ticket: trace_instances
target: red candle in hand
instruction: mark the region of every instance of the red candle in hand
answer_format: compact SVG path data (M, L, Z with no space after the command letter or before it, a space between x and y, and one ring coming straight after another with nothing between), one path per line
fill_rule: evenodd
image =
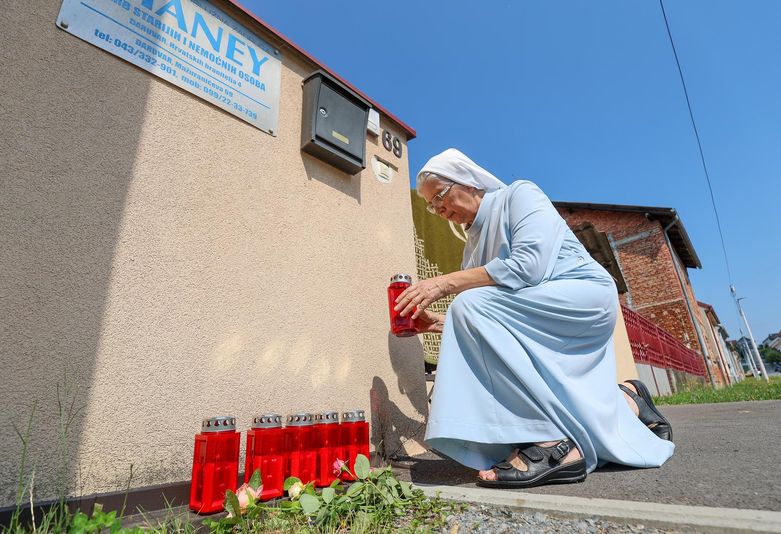
M395 310L396 300L412 283L412 279L410 275L404 274L397 274L392 277L387 291L390 319L391 332L398 337L407 337L417 334L417 329L411 316L417 310L416 306L408 315L401 317L400 312Z

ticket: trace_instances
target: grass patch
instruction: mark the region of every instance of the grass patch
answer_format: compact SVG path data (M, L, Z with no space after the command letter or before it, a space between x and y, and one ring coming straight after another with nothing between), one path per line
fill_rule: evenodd
M685 391L678 392L670 396L654 397L654 404L661 405L696 404L764 400L776 400L781 399L781 376L772 376L768 384L764 379L747 378L743 381L731 386L720 389L713 389L709 387L700 387Z

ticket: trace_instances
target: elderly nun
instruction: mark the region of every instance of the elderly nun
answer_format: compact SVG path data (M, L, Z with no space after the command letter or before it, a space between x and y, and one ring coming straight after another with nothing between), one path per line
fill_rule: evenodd
M612 277L589 255L545 195L533 182L522 180L506 185L454 148L432 157L417 175L417 193L427 201L427 211L464 226L467 235L461 271L416 282L398 298L396 308L404 315L412 313L420 332L442 332L442 339L436 381L426 433L428 445L467 466L479 470L477 484L494 487L528 487L553 483L580 482L599 465L609 462L638 467L659 467L674 453L671 425L654 406L647 388L635 379L615 387L616 368L612 337L617 313L617 291ZM457 294L445 317L426 310L431 303L449 294Z

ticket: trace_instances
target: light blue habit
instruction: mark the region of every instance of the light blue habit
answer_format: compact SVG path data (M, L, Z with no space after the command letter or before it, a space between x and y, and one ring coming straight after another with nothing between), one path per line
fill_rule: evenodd
M556 440L568 437L575 441L584 455L589 473L606 462L642 467L659 467L673 454L674 444L656 437L631 411L617 385L613 335L618 303L613 278L589 255L542 191L530 181L517 181L510 185L485 193L472 226L468 229L462 269L483 266L498 285L465 290L455 298L446 317L426 437L429 445L466 466L482 470L506 459L516 444Z

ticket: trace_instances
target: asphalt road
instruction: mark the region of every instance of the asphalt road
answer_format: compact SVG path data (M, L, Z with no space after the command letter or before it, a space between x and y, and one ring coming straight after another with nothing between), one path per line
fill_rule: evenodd
M673 425L676 448L674 456L659 469L636 469L611 464L590 474L584 483L548 486L523 490L507 490L583 497L641 501L671 504L781 511L781 400L696 405L662 406L661 410ZM402 478L418 483L456 485L474 485L475 472L447 459L429 454L394 464Z

